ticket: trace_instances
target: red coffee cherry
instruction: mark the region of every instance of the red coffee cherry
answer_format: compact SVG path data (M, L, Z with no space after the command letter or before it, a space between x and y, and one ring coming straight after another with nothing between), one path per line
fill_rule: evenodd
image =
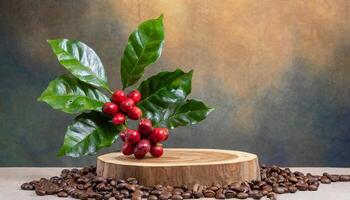
M137 154L143 154L145 155L150 151L151 147L150 141L146 139L143 139L139 141L136 146L134 150L134 152L137 152Z
M162 128L154 128L150 135L150 139L151 143L155 144L156 143L163 141L164 141L165 137L166 139L166 134L164 129Z
M131 144L135 144L139 142L141 138L140 133L137 131L132 129L128 129L128 131L126 135L126 139L125 137L126 142Z
M128 143L124 143L122 147L122 153L125 155L129 155L133 154L134 150L134 146L133 145Z
M119 110L118 106L115 104L111 102L106 102L103 107L103 113L107 115L112 116L116 114Z
M143 138L145 138L149 136L153 128L152 126L152 122L148 119L141 119L141 121L140 121L138 126L138 130Z
M128 116L130 119L137 120L141 118L142 114L142 110L136 106L135 106L130 110L132 111L128 112Z
M126 119L125 115L121 113L116 113L118 114L115 114L112 120L112 123L116 125L120 125L125 123Z
M119 136L123 142L125 142L126 136L128 129L126 129L122 131L119 133Z
M135 158L140 159L144 158L146 155L147 154L142 154L142 153L138 151L134 151L134 154Z
M114 103L119 104L127 98L127 97L124 91L120 90L116 90L113 94L111 98L111 99Z
M164 132L164 137L162 141L164 141L168 139L169 135L169 130L167 128L163 128Z
M134 100L130 98L126 98L125 100L120 103L120 108L123 112L128 113L130 112L135 105L135 104Z
M163 152L163 148L162 144L159 144L159 143L151 147L150 152L150 153L152 156L157 158L162 156Z
M138 90L134 90L128 94L128 97L133 99L135 103L137 103L141 100L141 96L142 97L140 92Z

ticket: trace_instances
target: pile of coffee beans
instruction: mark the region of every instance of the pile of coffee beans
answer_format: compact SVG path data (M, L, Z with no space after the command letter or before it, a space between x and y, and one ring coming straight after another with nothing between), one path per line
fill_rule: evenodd
M125 180L109 178L104 178L96 175L96 168L92 166L80 169L62 170L61 175L52 177L49 179L43 178L22 184L20 189L27 190L35 190L35 193L40 196L47 195L56 195L59 197L66 197L70 196L79 199L99 199L112 200L130 198L134 200L145 198L152 200L165 200L169 199L178 200L204 197L209 198L223 199L230 198L245 199L249 197L255 199L259 199L265 196L272 200L276 199L276 194L290 193L294 193L298 191L317 191L320 184L330 184L331 182L346 181L350 181L350 175L339 175L324 173L320 175L305 174L297 171L293 172L288 168L281 168L277 166L261 166L261 180L240 182L233 183L228 185L214 184L209 186L198 184L191 186L184 185L180 186L162 186L164 185L146 186L140 185L136 178L129 178Z

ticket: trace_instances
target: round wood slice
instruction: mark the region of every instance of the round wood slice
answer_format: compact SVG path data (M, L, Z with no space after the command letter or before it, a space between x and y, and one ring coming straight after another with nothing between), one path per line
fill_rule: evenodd
M140 184L151 186L158 184L166 185L179 186L186 184L191 185L198 183L205 185L210 185L214 183L227 184L238 181L251 180L259 180L260 178L258 159L256 155L249 153L237 151L210 149L165 149L163 156L160 158L154 158L149 155L144 159L137 159L132 156L125 156L119 152L106 154L98 157L97 162L97 174L101 176L114 178L125 179L130 177L134 177L138 179Z

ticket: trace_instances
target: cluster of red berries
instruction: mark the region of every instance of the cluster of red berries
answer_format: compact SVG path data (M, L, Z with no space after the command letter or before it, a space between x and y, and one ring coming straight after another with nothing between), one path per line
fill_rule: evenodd
M154 157L158 157L162 156L163 152L163 148L160 142L165 141L168 137L169 133L167 128L153 128L152 122L148 119L141 119L138 125L138 130L126 129L120 133L120 138L123 140L124 144L122 148L122 153L125 155L129 155L133 154L136 158L140 159L145 157L148 152ZM134 90L126 95L124 91L120 90L116 90L113 94L111 98L111 102L105 103L103 107L103 113L111 117L112 117L112 123L116 125L120 125L126 123L126 116L133 120L139 120L142 115L142 110L135 105L141 100L141 94L138 90Z
M128 129L124 130L120 135L121 139L125 142L122 148L122 153L125 155L129 155L134 154L135 158L141 159L145 157L148 152L154 157L158 157L162 156L163 152L163 148L160 142L164 141L168 139L169 133L167 128L153 128L150 120L146 119L141 119L138 125L138 130Z
M111 100L113 102L108 102L104 104L103 109L103 113L114 118L112 118L112 123L116 125L120 125L125 123L126 119L126 116L133 120L137 120L141 118L142 114L142 110L138 107L136 105L141 99L141 93L137 90L130 92L127 96L125 92L121 90L118 90L113 93Z

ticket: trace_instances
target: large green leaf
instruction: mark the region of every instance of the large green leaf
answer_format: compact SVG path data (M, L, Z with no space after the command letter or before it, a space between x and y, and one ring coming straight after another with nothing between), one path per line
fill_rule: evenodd
M159 18L155 19L148 20L144 22L130 35L121 60L121 77L124 88L131 86L135 83L143 76L144 70L147 66L153 63L160 57L164 41L163 20L162 14Z
M171 112L158 123L158 125L162 127L166 127L170 129L173 129L180 126L185 126L191 124L196 124L201 121L205 119L209 113L213 111L214 109L207 106L202 102L195 100L191 99L186 101L181 104L180 104Z
M59 152L57 156L62 156L64 155L74 157L79 157L79 156L95 154L99 150L105 147L107 147L114 143L118 136L119 129L109 122L108 118L97 112L90 113L84 113L78 116L72 124L68 126L64 140L64 143Z
M92 49L85 44L79 41L74 40L62 39L57 39L53 40L47 40L58 59L61 64L75 76L82 81L94 86L104 88L110 91L107 85L107 79L104 68L100 59L93 49Z
M97 89L87 84L67 75L63 75L50 82L48 87L41 95L38 100L48 103L52 108L60 110L67 113L77 113L89 110L93 110L100 111L104 103L109 101L108 97L107 97Z
M193 71L186 73L178 69L172 72L162 72L143 81L138 89L142 95L142 100L137 105L142 109L144 117L150 119L154 124L158 124L162 120L166 119L170 112L171 112L180 104L184 101L187 96L191 91L191 82Z

